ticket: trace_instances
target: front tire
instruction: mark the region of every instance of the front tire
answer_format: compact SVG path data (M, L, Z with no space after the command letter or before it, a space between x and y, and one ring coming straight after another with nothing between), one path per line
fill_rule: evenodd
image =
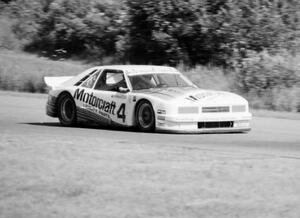
M139 130L145 132L149 132L154 131L155 127L155 115L151 103L145 100L144 100L140 102L137 107L135 116L136 118L136 123Z
M60 123L64 126L75 126L77 122L76 106L74 101L72 97L69 94L65 93L59 97L58 104L58 116Z

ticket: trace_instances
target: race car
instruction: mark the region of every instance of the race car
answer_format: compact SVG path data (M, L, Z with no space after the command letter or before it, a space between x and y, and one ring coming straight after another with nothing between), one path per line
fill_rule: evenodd
M73 126L82 121L94 123L102 125L108 125L128 127L136 127L141 131L163 131L196 133L211 132L246 132L250 130L250 121L252 116L249 111L248 102L242 97L233 93L221 91L206 90L199 88L173 67L141 65L119 65L115 66L99 66L91 68L74 77L45 77L44 81L50 88L46 109L47 116L57 117L63 126Z

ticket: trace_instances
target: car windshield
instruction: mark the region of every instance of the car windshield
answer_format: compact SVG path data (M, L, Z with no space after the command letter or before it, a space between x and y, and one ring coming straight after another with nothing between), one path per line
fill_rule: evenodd
M155 88L176 87L190 87L194 85L186 79L181 75L179 74L161 73L159 74L148 74L136 75L128 76L132 86L133 90L137 90Z

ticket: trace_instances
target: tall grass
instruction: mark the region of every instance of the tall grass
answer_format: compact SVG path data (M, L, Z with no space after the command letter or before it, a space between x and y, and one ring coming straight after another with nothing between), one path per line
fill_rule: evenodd
M205 89L221 90L226 91L233 91L234 81L235 74L232 72L230 73L221 68L210 66L206 67L206 66L197 65L197 66L191 69L184 69L184 67L180 66L178 67L180 71L184 74L200 88Z
M276 55L271 55L266 52L255 54L249 58L244 60L242 68L236 72L235 86L243 95L247 97L250 102L250 105L254 108L259 108L286 111L300 112L300 55L291 55L290 53L282 51L282 52Z
M19 91L32 92L38 92L42 93L46 91L46 86L43 81L43 76L56 76L71 75L75 75L81 72L90 66L75 62L71 62L53 61L42 58L39 58L33 55L29 55L24 53L18 53L10 51L5 51L1 50L0 53L0 89L7 90Z
M246 79L241 80L239 72L235 71L227 72L224 69L210 66L197 66L189 70L183 65L177 67L182 72L196 84L201 88L206 89L220 90L236 92L247 98L252 108L274 110L300 112L300 85L296 82L289 86L283 84L292 79L296 81L300 78L299 66L300 60L299 56L292 59L290 58L288 62L280 61L273 58L273 64L268 59L260 63L260 68L257 68L258 64L254 61L253 65L246 69ZM78 62L73 61L53 61L24 53L0 50L0 89L7 90L44 93L47 89L43 81L43 76L56 76L75 75L92 66ZM257 88L256 85L273 82L274 78L279 78L275 85L267 88L261 86ZM250 88L247 92L241 89L240 84L246 81ZM252 76L257 76L257 80L253 80ZM288 71L289 78L285 76ZM265 66L267 61L270 66ZM274 71L276 75L273 75Z

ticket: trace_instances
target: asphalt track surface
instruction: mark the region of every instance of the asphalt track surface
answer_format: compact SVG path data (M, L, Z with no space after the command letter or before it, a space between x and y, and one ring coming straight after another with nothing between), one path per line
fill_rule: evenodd
M63 140L66 135L72 137L72 135L78 137L94 139L92 138L114 139L116 142L121 140L128 143L160 143L173 146L186 146L192 149L217 149L242 151L258 153L279 155L288 158L300 159L300 120L254 117L252 123L252 129L249 133L243 134L176 134L154 133L143 133L132 130L120 129L113 129L105 127L82 126L73 128L64 127L60 126L58 119L49 117L45 115L45 106L48 95L38 94L15 93L7 92L0 92L0 100L1 104L0 111L0 134L6 133L7 134L31 136L33 141L35 135L39 135L44 140L52 140L54 137L57 141Z
M251 217L289 217L296 218L300 217L299 197L300 193L300 120L257 117L252 120L252 131L246 134L183 134L143 133L132 130L85 126L70 128L61 126L57 119L45 116L45 106L48 95L5 92L0 92L0 217L129 217Z

